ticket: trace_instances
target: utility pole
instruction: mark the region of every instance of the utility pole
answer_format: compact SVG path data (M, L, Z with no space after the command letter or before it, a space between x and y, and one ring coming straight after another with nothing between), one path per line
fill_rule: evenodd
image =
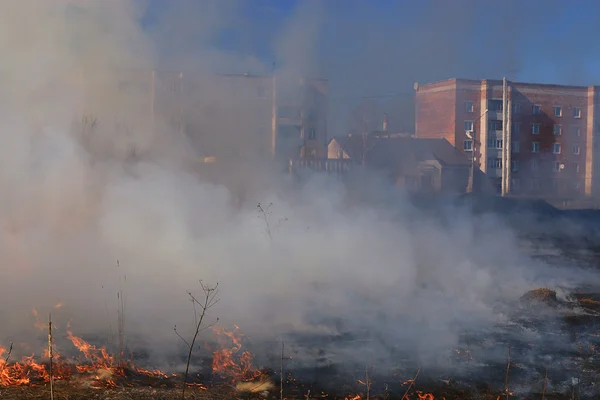
M468 188L470 193L475 193L474 181L475 183L475 164L477 161L476 155L477 149L477 144L481 142L477 138L475 131L470 131L466 133L468 138L472 141L471 150L472 153L471 160ZM489 109L485 108L487 109L472 123L474 128L481 119L488 113Z
M503 96L502 119L502 164L501 195L506 196L508 187L507 182L507 176L508 178L507 169L507 165L508 159L507 155L508 147L507 149L508 139L508 111L507 80L505 76L503 79Z

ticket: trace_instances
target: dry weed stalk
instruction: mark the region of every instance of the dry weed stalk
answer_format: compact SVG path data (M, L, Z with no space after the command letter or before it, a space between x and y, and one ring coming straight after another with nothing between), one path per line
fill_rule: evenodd
M508 351L507 366L505 380L505 387L506 399L508 400L509 398L508 380L510 367L511 357L511 353L510 355L511 348L509 343L508 346Z
M13 348L13 342L11 342L9 348L8 352L4 360L4 362L2 366L0 368L0 375L4 370L4 369L8 364Z
M51 314L49 314L48 329L48 341L49 363L49 369L50 391L50 396L51 400L55 399L54 398L53 371L53 344L52 325Z
M119 354L119 367L124 369L125 365L124 366L125 336L125 300L122 288L119 288L119 292L117 293L118 309L117 307L118 325ZM124 275L124 283L126 284L128 276ZM117 267L120 267L120 263L117 259Z
M418 376L421 368L419 367L413 379L409 381L410 383L409 387L407 389L402 397L402 400L408 399L407 398L407 396L412 387L413 387Z
M189 342L182 337L178 332L176 326L174 327L174 331L179 338L187 345L188 351L186 367L183 379L182 399L185 399L185 394L189 372L189 369L194 348L197 338L201 332L213 326L218 320L218 318L212 323L206 326L202 326L208 310L218 303L219 299L217 296L218 294L218 284L211 286L204 284L200 279L200 285L204 295L203 301L198 300L190 291L188 294L193 305L195 322L195 330L191 340ZM199 306L199 310L195 307Z
M283 400L283 383L284 379L283 375L284 371L283 372L284 352L284 343L282 340L281 347L281 351L280 370L280 400Z
M549 366L547 366L546 369L545 373L545 377L543 385L542 398L540 399L544 400L545 396L546 388L547 387L548 373Z
M370 400L371 379L372 374L370 374L369 367L367 366L365 370L366 376L365 375L366 382L365 380L366 390L366 400Z

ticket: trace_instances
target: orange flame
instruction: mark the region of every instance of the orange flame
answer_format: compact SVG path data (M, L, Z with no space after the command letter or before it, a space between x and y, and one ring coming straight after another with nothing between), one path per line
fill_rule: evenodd
M223 348L214 352L212 366L213 373L225 378L230 378L233 382L240 381L251 380L261 375L261 372L254 368L252 362L254 357L249 351L242 351L241 334L238 333L239 328L235 325L235 331L230 332L223 329L213 329L219 336L219 341L223 346L226 340L232 343L232 348Z

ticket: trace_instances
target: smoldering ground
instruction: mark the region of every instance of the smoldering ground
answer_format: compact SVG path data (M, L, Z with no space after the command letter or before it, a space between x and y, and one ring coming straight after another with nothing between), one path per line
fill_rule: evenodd
M327 357L340 363L369 360L382 366L395 363L391 348L407 354L423 366L444 364L439 354L458 345L461 331L485 328L507 320L506 306L530 288L597 279L592 274L559 268L550 269L519 251L515 234L495 216L474 216L466 209L450 207L443 222L419 211L400 195L390 207L348 204L345 186L321 176L296 189L268 163L243 164L247 179L237 181L235 188L208 181L190 162L196 156L186 137L170 127L166 112L159 109L152 124L145 105L148 94L122 89L120 71L150 71L159 62L154 39L141 28L139 4L120 0L90 3L21 1L2 4L0 52L7 55L0 79L7 89L0 97L2 123L0 152L1 218L5 236L1 242L4 273L0 285L2 341L19 343L14 354L41 349L44 335L35 328L32 308L44 317L52 311L58 341L69 320L73 332L111 342L117 328L117 292L126 295L126 332L131 348L144 349L154 364L164 363L178 351L179 338L172 331L187 332L195 317L185 291L198 291L198 280L220 284L219 305L210 310L208 323L218 317L225 328L237 323L253 344L283 340L291 344L316 337L361 337L360 343L332 345ZM230 54L201 51L202 57L188 63L205 75L211 67L228 62ZM305 365L316 361L305 346L294 358ZM241 172L232 158L220 178L227 179ZM268 221L256 205L270 206ZM185 53L170 58L186 65ZM181 34L196 33L191 26L183 25ZM228 9L211 9L218 17ZM176 22L166 24L177 31Z

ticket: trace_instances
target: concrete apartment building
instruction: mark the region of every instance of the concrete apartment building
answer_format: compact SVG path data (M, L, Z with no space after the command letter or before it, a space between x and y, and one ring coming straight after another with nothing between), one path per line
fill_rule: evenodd
M530 196L551 199L571 199L600 196L600 181L598 177L600 154L598 141L600 137L600 121L598 115L600 100L600 87L566 86L512 82L505 82L498 80L475 80L452 79L424 85L415 84L416 96L416 138L444 138L472 158L475 171L482 170L496 190L506 195ZM477 184L470 189L477 190Z
M212 76L188 74L177 72L156 72L151 72L152 100L152 115L163 114L161 120L171 121L171 128L184 132L203 157L233 157L240 158L272 156L286 161L290 158L325 158L327 142L327 111L328 81L319 79L299 79L293 82L279 80L276 76L259 76L246 74L216 75Z

